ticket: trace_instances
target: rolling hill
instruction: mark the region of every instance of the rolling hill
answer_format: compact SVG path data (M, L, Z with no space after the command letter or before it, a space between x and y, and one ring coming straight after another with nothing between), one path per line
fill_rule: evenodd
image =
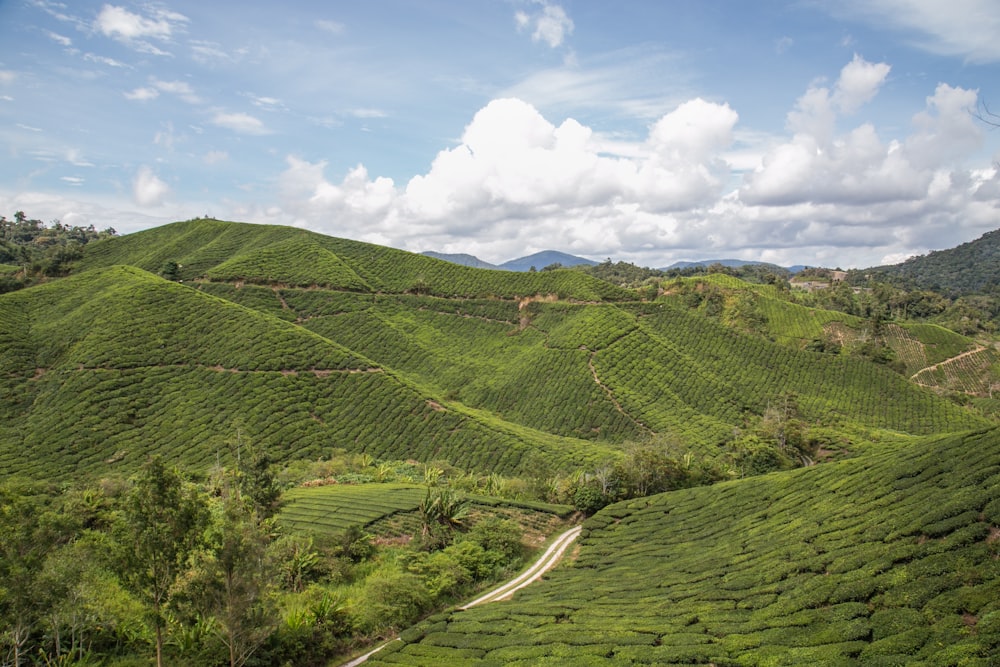
M166 225L134 234L108 239L89 245L78 270L124 264L159 273L169 261L177 264L177 278L184 280L204 277L210 280L304 286L314 285L341 290L396 293L406 292L449 297L516 298L542 294L557 294L565 298L584 300L620 300L630 298L628 291L574 271L548 272L540 274L482 270L396 249L327 236L295 228L199 219Z
M550 451L558 457L591 459L608 454L606 446L565 440L455 406L332 341L295 324L158 277L133 266L92 270L63 280L6 295L0 301L3 426L0 432L0 470L7 474L54 477L119 468L134 469L152 452L202 471L241 433L268 450L275 459L314 458L338 446L383 457L451 460L457 465L515 471L529 452Z
M571 270L528 273L474 269L391 249L285 228L203 220L184 222L91 244L78 272L71 277L0 297L4 426L0 428L0 472L33 475L134 468L148 453L157 452L197 469L214 460L239 433L266 448L276 460L316 457L335 447L389 458L440 459L470 469L516 473L542 462L555 469L584 468L613 457L625 442L667 436L685 451L711 461L724 455L727 441L784 396L794 394L806 424L847 447L877 437L905 437L978 428L988 423L971 411L940 398L886 368L861 359L809 352L704 316L671 297L640 303L633 293ZM792 331L822 320L773 306L771 328ZM183 282L169 281L150 273L172 261Z
M290 228L194 220L91 243L71 275L0 296L0 476L81 482L134 472L153 453L199 476L228 458L235 442L259 445L274 461L309 466L339 449L368 459L473 471L473 479L520 474L520 483L574 480L580 490L635 452L635 442L669 447L678 465L711 473L685 480L731 480L612 504L589 518L574 561L508 602L433 615L373 658L377 664L824 665L993 665L1000 656L1000 426L983 414L998 364L996 348L935 325L879 322L790 303L775 285L754 285L726 275L667 280L634 292L571 269L526 273L468 267L429 257ZM352 525L414 524L422 491L409 484L289 491L284 524L331 535ZM739 463L768 437L760 425L779 420L775 448L795 428L811 446L803 468L768 473ZM893 366L856 352L874 346L889 349Z
M569 267L581 265L592 266L599 262L557 251L548 250L507 261L498 266L503 269L514 271L529 271L533 267L539 270L554 264L560 264L565 267Z

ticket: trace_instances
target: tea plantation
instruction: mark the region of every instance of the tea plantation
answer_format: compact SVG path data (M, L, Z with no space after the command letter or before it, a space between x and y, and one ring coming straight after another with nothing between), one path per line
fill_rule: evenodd
M521 591L512 601L439 614L411 629L372 658L369 664L454 665L631 665L997 665L1000 654L1000 430L990 429L962 435L928 438L917 444L893 447L852 460L671 493L610 506L586 522L578 556L572 564L553 571L545 582Z
M641 302L634 293L576 271L508 272L469 268L411 253L280 227L195 220L90 243L76 274L0 298L0 413L0 473L53 477L112 469L128 473L154 452L200 472L226 454L237 434L264 448L275 461L320 457L337 448L391 459L442 460L465 469L506 473L591 469L615 459L625 443L660 437L673 441L680 452L711 462L731 454L727 443L759 421L776 404L793 394L800 423L846 451L872 440L961 431L989 424L974 410L943 399L889 368L855 356L815 353L704 315L671 296ZM826 325L858 326L846 316L830 317L792 304L778 305L773 286L749 286L730 276L716 276L709 285L759 300L773 329L809 338ZM917 375L926 384L963 364L943 363L970 349L970 340L929 324L898 331L899 348L914 348L910 368L941 362L940 370ZM150 273L162 269L178 282Z

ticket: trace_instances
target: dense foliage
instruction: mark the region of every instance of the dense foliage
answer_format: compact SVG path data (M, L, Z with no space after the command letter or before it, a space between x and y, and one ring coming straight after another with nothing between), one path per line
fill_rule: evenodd
M116 236L114 228L98 231L91 225L85 228L55 221L48 225L37 219L30 219L19 210L11 221L0 214L0 293L12 291L48 278L66 275L75 261L83 257L83 249L87 244L100 239Z
M518 514L493 509L502 499L480 498L474 505L446 487L391 484L331 485L293 490L287 497L288 508L278 514L275 473L258 450L237 444L238 462L233 468L213 468L202 483L193 483L155 457L130 480L107 478L95 486L56 487L7 480L0 485L0 646L6 664L147 664L154 655L157 664L214 665L318 665L417 620L425 612L468 597L518 566L526 553L524 525L538 523L527 509ZM374 527L379 520L423 506L422 498L455 498L452 510L442 510L433 524L433 540L418 527L408 533ZM311 496L328 512L354 518L335 529L303 521L302 500ZM533 514L547 517L546 531L562 521L538 504ZM414 502L399 503L398 492L413 492ZM355 512L357 499L363 499L367 512ZM458 507L476 507L459 519Z
M102 242L89 249L80 266L85 269L127 264L176 279L188 280L204 277L221 280L241 280L253 283L281 283L293 285L321 285L339 289L378 292L424 294L451 297L480 297L521 298L541 294L552 294L582 300L625 299L630 293L606 282L572 270L529 273L478 269L386 247L327 236L294 228L199 219L168 225Z
M995 293L1000 287L1000 230L994 230L975 240L950 249L942 250L911 258L897 265L876 267L863 273L895 281L910 288L932 290L950 295L989 292Z

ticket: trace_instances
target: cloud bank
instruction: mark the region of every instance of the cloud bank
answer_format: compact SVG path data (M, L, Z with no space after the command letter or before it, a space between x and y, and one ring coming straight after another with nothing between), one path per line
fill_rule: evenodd
M335 235L363 228L363 239L416 251L469 252L494 261L552 247L594 258L612 257L658 267L683 257L734 256L783 263L818 263L856 248L854 266L868 266L951 244L957 229L990 229L996 225L1000 176L995 168L970 168L966 164L983 145L983 129L970 112L976 105L978 92L939 84L912 115L909 134L901 140L883 140L872 123L849 124L850 116L875 98L889 75L890 66L854 57L831 86L810 85L787 115L787 136L772 138L752 169L740 169L726 157L736 149L739 114L727 105L698 98L684 102L649 125L646 137L630 142L610 140L570 117L555 125L531 105L517 98L495 99L474 115L456 146L439 151L427 172L398 185L388 178L371 178L363 164L353 168L338 184L327 179L324 163L290 157L280 179L281 213L297 224Z

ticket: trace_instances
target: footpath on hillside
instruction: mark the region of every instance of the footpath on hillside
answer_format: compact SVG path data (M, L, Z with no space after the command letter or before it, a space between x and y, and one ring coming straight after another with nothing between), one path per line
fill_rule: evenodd
M464 610L478 605L510 598L517 591L529 585L540 578L560 561L565 551L580 534L582 530L582 526L577 526L561 534L548 548L545 552L531 567L515 578L457 609ZM370 657L382 649L390 642L386 642L369 652L342 665L342 667L356 667L366 661Z

